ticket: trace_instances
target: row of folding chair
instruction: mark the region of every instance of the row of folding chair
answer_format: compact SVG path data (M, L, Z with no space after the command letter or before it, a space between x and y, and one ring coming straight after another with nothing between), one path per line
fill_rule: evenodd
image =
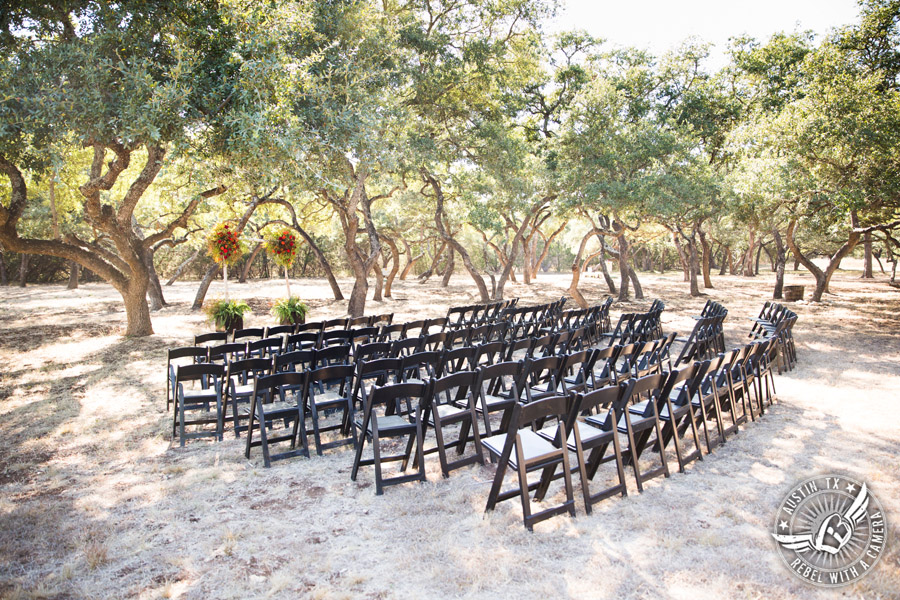
M765 339L772 338L776 339L780 352L779 373L781 369L792 370L797 358L793 334L793 327L797 319L797 315L783 304L766 301L758 317L751 319L754 323L748 336L754 339Z
M524 337L534 335L551 325L556 321L566 301L566 297L561 297L558 301L532 306L511 306L502 311L499 318L509 323L510 336L515 337Z
M181 447L190 438L213 435L221 441L226 420L230 418L233 422L236 436L247 427L241 424L242 417L246 417L247 411L241 409L241 405L249 403L255 381L261 377L281 372L304 372L331 366L350 364L351 350L346 344L317 349L310 349L270 356L247 356L226 362L203 361L177 365L177 359L200 357L196 351L203 351L203 347L191 347L169 350L169 388L171 392L168 404L175 404L172 425L173 438L178 433ZM189 426L200 426L216 424L215 432L200 430L188 431Z
M608 345L619 343L630 343L657 339L663 336L661 322L661 315L664 309L664 304L659 300L654 300L649 310L644 313L622 313L616 326L608 333L604 333L600 336L608 339Z
M714 421L720 443L749 419L755 420L774 399L774 379L772 374L775 346L774 341L753 344L680 369L634 377L600 388L547 396L527 404L518 404L514 407L506 434L482 438L482 445L500 462L485 509L492 510L499 501L516 497L521 499L525 524L530 530L536 522L564 512L575 514L571 474L578 473L581 480L585 512L591 513L593 504L616 494L627 495L626 468L631 467L639 492L649 479L670 474L666 450L673 441L680 472L690 460L703 459L702 431L707 455L712 448L708 422ZM546 497L551 481L565 479L565 501L532 514L530 492L538 502ZM592 491L593 482L600 465L613 462L615 466L615 484ZM511 470L517 473L518 486L503 492L505 471ZM642 456L648 448L657 457L655 465L648 468ZM689 431L693 452L685 452L685 434ZM539 478L529 480L528 473L538 471ZM574 466L569 463L569 453L575 453Z
M225 331L210 332L196 335L194 339L194 346L244 341L252 341L281 335L285 336L307 331L326 331L336 329L352 329L362 327L387 327L393 323L393 313L365 316L354 318L345 317L322 321L294 324L239 329L230 333Z
M498 319L502 311L517 304L519 298L515 298L493 302L453 307L447 311L448 329L457 329L495 323Z
M727 310L725 313L707 317L697 317L694 327L687 338L677 338L676 341L681 342L682 346L679 354L675 362L676 366L711 357L718 353L725 351L724 332L724 321L727 316Z

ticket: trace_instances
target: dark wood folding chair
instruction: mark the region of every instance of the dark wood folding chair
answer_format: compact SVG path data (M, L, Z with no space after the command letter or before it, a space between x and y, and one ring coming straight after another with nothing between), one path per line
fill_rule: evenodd
M291 352L301 350L313 349L319 346L321 333L320 331L305 331L289 335L285 342L285 352Z
M212 363L224 364L236 360L241 360L247 356L247 344L244 342L228 343L209 347L209 353L208 360Z
M175 382L176 368L182 364L194 364L207 362L209 349L205 346L189 346L187 347L175 348L167 350L167 389L166 398L167 412L171 406L177 404L175 393ZM191 359L184 363L183 359Z
M221 365L212 363L180 365L176 368L174 385L176 397L176 406L173 416L173 438L178 430L180 446L184 446L187 439L212 436L221 442L223 435L223 402L222 389L225 368ZM213 431L201 430L187 431L187 426L200 426L214 424L217 428Z
M331 431L345 431L347 423L353 422L355 411L353 399L355 366L348 364L344 364L319 368L308 372L303 395L306 413L312 418L313 433L317 454L321 456L324 450L350 444L357 445L356 430L349 427L351 435L323 443L320 434ZM337 424L321 425L320 419L324 420L326 411L333 411L341 413L341 419Z
M235 331L231 341L235 342L241 341L246 342L262 339L265 334L265 328L258 327L256 328L247 328L236 330Z
M449 333L442 331L426 335L421 338L421 342L418 351L442 351L445 347L445 346Z
M374 466L375 472L376 495L381 495L385 486L394 485L412 481L426 481L423 440L423 411L428 392L426 383L402 383L384 386L375 386L370 392L362 386L364 407L361 418L354 419L353 426L358 432L358 441L351 474L351 480L356 481L360 466ZM382 471L382 463L387 462L402 461L400 471L405 474L414 446L416 450L416 469L414 473L384 478ZM396 437L407 438L406 452L396 455L382 456L382 439ZM416 403L416 408L409 419L397 414L388 414L388 409L404 404ZM364 460L363 452L367 441L372 445L373 458Z
M354 380L353 397L355 407L361 412L364 408L362 388L366 387L383 386L400 382L401 360L395 357L386 357L369 360L360 360L355 363L356 373ZM345 429L345 434L349 434L349 429ZM344 425L349 427L349 422Z
M593 373L592 381L593 389L598 389L612 385L616 385L619 381L616 366L619 354L623 347L618 345L595 349Z
M347 328L350 329L355 328L366 327L371 326L372 322L372 316L359 316L361 317L350 318L348 321Z
M667 447L669 441L673 440L680 472L684 472L685 466L694 460L703 459L703 455L699 437L698 412L692 402L703 379L705 364L697 362L690 366L669 372L664 382L660 397L665 400L665 406L659 409L658 415L662 428L662 448ZM631 413L640 416L647 413L649 399L632 405L629 409ZM684 435L687 431L690 426L693 442L693 451L688 455L684 448Z
M344 365L351 363L351 353L352 349L350 345L345 344L343 345L333 345L317 349L315 356L315 367L319 368L327 366Z
M541 398L558 394L558 380L560 367L562 363L562 358L554 355L540 358L526 358L516 385L519 397L522 402L529 403Z
M513 406L520 401L515 383L518 379L521 373L523 362L519 361L508 361L480 367L479 372L479 378L477 382L476 412L482 415L485 426L485 435L493 435L494 433L490 420L491 413L502 412L498 433L505 433L508 429Z
M649 375L638 379L628 380L625 395L629 402L649 395L648 401L641 412L633 407L622 412L618 427L619 432L627 435L628 447L622 452L625 463L633 468L639 492L643 492L643 484L650 479L663 475L670 477L658 412L667 404L661 393L666 374ZM643 470L640 465L641 455L650 442L651 435L655 435L654 442L660 458L660 466L648 471Z
M567 513L575 517L575 506L567 446L568 433L565 424L570 402L565 396L551 396L525 405L518 403L513 407L509 432L483 438L482 443L489 453L498 460L498 466L486 505L486 512L494 509L497 503L512 498L519 497L522 505L524 525L532 531L534 524L556 515ZM557 468L562 468L566 498L563 503L533 513L528 491L539 487L543 488L552 481ZM534 426L552 425L554 419L557 425L558 442L551 442L535 433ZM517 475L518 487L502 491L505 476L508 469L512 469ZM540 471L540 478L531 484L528 479L528 472ZM582 448L576 429L575 438L576 449ZM578 460L583 462L583 457L578 455Z
M305 424L305 413L302 393L295 390L305 388L306 373L282 372L256 379L250 406L246 410L248 419L245 457L250 459L251 447L262 447L265 468L269 468L273 461L301 455L309 458L309 454ZM289 449L278 453L271 453L270 445L289 442ZM284 422L284 429L274 430L275 424ZM254 439L254 432L258 433L258 439Z
M402 334L405 327L405 323L397 323L382 327L379 333L379 341L388 342L396 341L402 338Z
M271 374L273 367L272 360L264 358L249 358L228 363L226 368L223 404L223 421L227 419L227 407L231 405L231 416L234 429L235 437L239 437L241 431L247 428L240 424L241 411L239 409L239 404L249 404L253 393L256 379Z
M596 387L593 370L596 360L597 352L592 350L583 350L564 355L559 371L558 382L562 394L568 395L585 392Z
M373 342L360 345L354 349L353 358L354 362L369 361L381 358L385 358L390 356L391 346L390 342Z
M466 346L445 350L443 354L440 368L438 372L439 376L445 376L455 372L471 370L477 368L474 362L475 358L476 348L471 346Z
M459 371L432 381L429 387L427 419L423 423L425 429L432 427L435 433L436 447L423 450L427 454L438 452L442 475L448 477L451 470L472 464L484 464L484 457L478 429L475 407L475 398L477 391L478 372L473 371ZM448 442L445 438L446 433L445 428L452 425L460 426L456 441ZM454 445L459 458L450 461L447 454L447 445ZM462 456L470 438L474 444L474 455Z
M627 486L617 424L627 401L625 394L627 385L623 383L575 395L565 422L569 433L567 440L567 449L582 458L570 471L579 471L586 513L591 514L593 504L616 494L627 496ZM609 462L615 462L618 483L592 493L588 482L593 481L600 466ZM559 438L555 427L541 429L538 433L547 440L555 443ZM577 448L576 441L580 441L582 448ZM547 491L543 489L539 493Z
M448 321L446 317L441 317L439 318L434 318L425 320L422 329L422 334L427 335L439 332L443 332L445 330Z
M424 326L426 321L422 320L417 320L404 323L401 334L401 338L419 337L425 333Z
M224 331L219 332L212 332L195 335L194 342L195 347L205 344L209 344L218 345L227 343L228 332Z
M325 331L337 329L347 329L350 319L348 318L334 318L336 319L325 320L322 324L322 328L323 332Z
M497 363L503 360L504 352L504 342L500 341L495 341L479 344L474 347L473 367L479 367Z
M320 321L316 321L296 325L296 333L308 332L320 332L323 330L324 322Z
M392 356L399 357L409 356L419 351L423 338L417 337L413 337L411 338L403 338L391 342L391 348L390 352Z
M526 357L533 343L533 339L528 337L518 338L509 340L506 344L504 360L506 361L521 360Z
M394 313L384 313L372 317L370 322L371 326L382 328L387 327L391 325L393 321Z
M277 336L285 336L294 334L297 328L297 324L287 324L283 325L268 327L265 330L264 338L267 338Z
M334 345L345 345L349 346L352 344L353 332L343 329L332 329L323 331L320 338L319 347L322 348Z
M274 337L266 338L249 342L247 353L248 357L271 358L281 353L285 342L284 337Z

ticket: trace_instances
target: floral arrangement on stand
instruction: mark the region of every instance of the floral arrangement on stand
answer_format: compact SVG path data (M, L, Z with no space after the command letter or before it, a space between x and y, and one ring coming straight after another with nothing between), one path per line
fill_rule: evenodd
M243 249L240 238L239 232L226 223L220 223L214 228L207 241L208 251L210 255L217 263L221 263L223 267L223 276L225 287L225 298L227 302L229 297L228 290L228 275L227 268L229 264L235 264L240 258L243 253Z
M225 298L211 301L206 307L206 311L209 318L217 326L229 331L243 326L243 315L250 312L250 306L243 300L230 300L228 289L228 265L233 265L239 260L244 251L239 232L232 226L226 223L220 223L213 230L207 239L208 254L223 267L223 278L225 289Z
M296 235L290 230L286 228L275 233L266 241L266 249L276 264L283 267L287 292L287 298L278 300L273 307L273 314L283 323L301 323L305 321L305 317L309 307L298 298L291 295L289 269L296 258L299 244Z

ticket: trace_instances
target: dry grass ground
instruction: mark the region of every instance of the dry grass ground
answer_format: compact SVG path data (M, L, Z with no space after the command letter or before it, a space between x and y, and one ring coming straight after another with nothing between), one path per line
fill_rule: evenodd
M482 513L493 473L490 467L463 468L442 480L435 457L428 461L428 483L397 486L376 498L371 468L350 482L351 450L339 450L322 457L292 459L264 470L259 452L245 461L242 443L227 433L223 443L195 439L182 449L170 442L164 373L166 348L186 344L209 325L188 309L196 284L179 283L165 291L172 306L154 315L155 337L125 340L121 299L108 285L91 284L72 292L59 285L0 290L0 598L463 598L563 597L582 598L897 598L900 587L900 481L896 469L900 450L900 294L881 282L861 283L853 272L840 272L824 304L796 304L799 368L776 379L781 401L759 422L748 426L687 473L652 481L640 495L631 481L629 497L610 499L596 506L592 516L556 517L526 532L517 502L504 502L488 518ZM817 473L835 471L865 479L886 508L890 530L888 551L875 571L853 587L836 592L813 589L793 577L779 559L769 534L778 502L793 483ZM395 311L398 319L445 314L447 306L474 301L474 287L460 274L445 290L432 283L397 282L394 301L368 304L369 313ZM729 307L727 343L738 345L771 289L770 276L754 278L717 277L710 296ZM642 275L647 297L665 299L664 329L686 331L705 300L689 298L679 274ZM281 281L233 285L231 294L249 299L257 310L246 325L271 323L266 302L283 294ZM310 280L292 284L313 306L312 318L338 316L347 304L330 302L324 281ZM530 304L559 297L569 279L547 275L532 286L511 285L507 292ZM585 282L586 296L595 301L604 296L598 280ZM613 315L648 304L615 305ZM789 273L789 282L810 281L808 275Z

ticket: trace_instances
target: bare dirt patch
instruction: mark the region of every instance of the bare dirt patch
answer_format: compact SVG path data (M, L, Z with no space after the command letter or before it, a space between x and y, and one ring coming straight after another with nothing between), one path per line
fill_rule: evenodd
M890 527L888 553L874 572L846 591L849 597L896 598L900 583L900 484L895 467L900 450L900 334L900 293L881 282L859 282L857 273L840 271L822 305L796 304L799 368L777 378L780 404L685 473L649 482L641 495L631 481L628 498L603 501L591 516L557 517L527 532L521 524L521 508L511 500L486 517L483 511L493 472L491 467L464 468L443 480L435 457L427 461L428 483L397 486L376 498L370 468L354 483L348 478L353 453L347 448L309 459L296 458L264 470L259 452L245 461L242 442L227 431L225 442L193 441L182 449L170 441L171 414L165 408L165 348L189 343L193 335L209 329L202 314L189 311L196 283L179 283L164 290L172 305L154 314L155 337L126 340L121 302L109 285L91 284L72 292L59 285L0 289L0 496L0 597L7 598L356 598L461 597L692 598L833 598L792 578L778 558L768 533L778 504L791 484L818 472L845 472L866 480L885 506ZM395 312L397 321L444 315L448 306L477 301L475 287L459 274L446 289L436 283L395 282L395 299L367 305L367 314ZM754 278L718 277L708 295L728 306L727 341L739 345L771 289L770 276ZM613 315L646 307L652 297L665 299L664 329L686 332L706 298L690 298L679 274L641 275L648 300L615 305ZM232 296L248 299L255 310L245 325L273 324L268 303L284 294L283 281L273 280L231 286ZM332 301L325 280L303 280L291 284L312 306L311 320L343 315L347 303ZM566 276L542 275L534 285L511 284L507 291L529 304L558 299L569 282ZM601 280L587 279L584 288L591 302L604 296ZM788 273L789 283L811 283L808 274ZM223 293L217 281L209 297Z

